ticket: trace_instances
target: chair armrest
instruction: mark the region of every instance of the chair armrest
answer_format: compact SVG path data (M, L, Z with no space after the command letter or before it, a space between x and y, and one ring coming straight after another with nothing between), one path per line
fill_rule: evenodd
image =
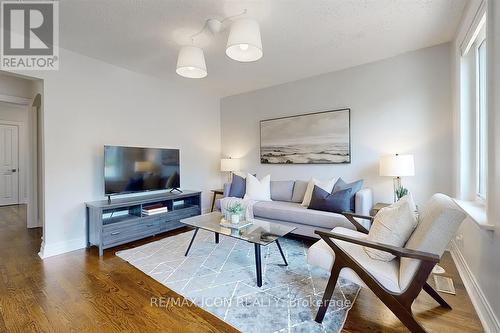
M368 220L373 223L373 217L356 214L349 212L343 212L342 215L343 215L356 227L357 231L367 234L369 231L362 225L357 221L356 222L355 218L359 218Z
M440 257L438 255L431 253L413 250L389 245L379 243L357 238L332 233L328 232L318 231L314 232L323 238L331 238L340 240L355 244L387 252L401 258L402 257L422 260L437 263L440 261Z
M375 217L363 215L350 212L343 212L342 214L347 217L346 215L348 215L357 218L365 219L370 221L373 222L374 218Z

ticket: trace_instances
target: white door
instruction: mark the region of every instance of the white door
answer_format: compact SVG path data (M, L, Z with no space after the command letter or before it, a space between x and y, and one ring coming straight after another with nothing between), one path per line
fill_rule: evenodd
M18 127L13 125L6 125L0 124L0 205L10 205L19 203L18 192L19 173L18 166L18 158L19 154L18 149Z

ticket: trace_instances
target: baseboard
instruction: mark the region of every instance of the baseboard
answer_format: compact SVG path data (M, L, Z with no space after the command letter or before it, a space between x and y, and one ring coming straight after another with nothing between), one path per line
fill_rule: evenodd
M81 249L86 247L86 238L79 238L77 239L73 239L71 240L52 243L47 243L43 242L39 254L39 256L43 259L69 252Z
M451 254L461 278L472 302L486 333L500 332L500 323L489 303L485 295L469 267L465 259L454 241L451 242L450 250Z

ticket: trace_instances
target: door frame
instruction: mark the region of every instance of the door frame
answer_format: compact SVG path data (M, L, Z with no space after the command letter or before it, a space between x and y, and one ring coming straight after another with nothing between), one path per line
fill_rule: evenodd
M40 175L38 156L39 144L38 122L39 122L38 114L40 111L40 106L33 105L37 97L31 98L26 98L0 94L0 102L8 103L26 107L28 114L28 119L26 125L21 122L0 120L1 123L9 124L18 126L20 131L22 126L28 137L27 148L28 149L26 161L25 160L27 191L27 228L43 227L43 218L39 213L39 205L41 193L38 185L39 181L38 175Z
M30 168L29 153L29 142L25 142L28 147L28 152L22 152L28 155L23 156L24 163L21 165L21 133L26 133L26 126L23 122L13 121L6 120L0 119L0 125L15 126L17 127L17 140L18 144L17 155L17 173L18 177L17 188L17 205L22 204L28 204L28 200L30 195L28 188L29 187L28 182L29 182L28 177ZM23 196L21 196L21 175L20 170L23 169L23 174L26 173L26 176L24 177L23 184L26 183L26 190L27 188L26 198Z

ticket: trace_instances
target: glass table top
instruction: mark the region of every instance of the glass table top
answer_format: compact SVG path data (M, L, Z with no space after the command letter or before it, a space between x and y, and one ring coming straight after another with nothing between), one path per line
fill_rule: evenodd
M179 222L191 226L210 231L235 238L262 245L267 245L273 242L280 237L284 236L295 230L296 228L275 223L271 223L266 221L255 219L240 222L240 224L244 224L250 222L251 224L239 230L222 226L220 223L222 219L222 215L219 211L183 219Z

